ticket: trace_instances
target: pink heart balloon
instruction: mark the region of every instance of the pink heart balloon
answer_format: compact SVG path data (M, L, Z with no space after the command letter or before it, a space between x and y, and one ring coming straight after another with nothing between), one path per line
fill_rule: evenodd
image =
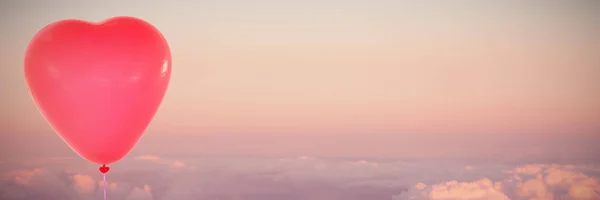
M169 47L164 37L154 26L140 19L129 17L115 17L99 23L94 23L78 20L63 20L48 25L37 33L27 48L24 65L25 77L33 98L39 109L53 128L72 149L85 159L100 164L108 164L118 161L128 154L138 141L154 116L162 101L169 83L171 72L171 56Z

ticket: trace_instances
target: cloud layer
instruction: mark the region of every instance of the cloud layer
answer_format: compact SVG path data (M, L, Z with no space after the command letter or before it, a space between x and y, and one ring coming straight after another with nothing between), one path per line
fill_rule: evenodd
M214 158L208 157L184 159L163 158L155 155L145 155L124 160L112 166L107 178L108 198L112 200L166 200L170 199L187 200L207 199L236 200L277 200L281 199L300 200L374 200L383 199L402 200L406 199L425 200L458 200L462 199L477 200L535 199L540 200L566 199L573 200L589 200L600 199L600 185L597 178L600 172L600 166L589 164L572 165L540 164L505 165L495 164L473 164L466 161L452 160L380 160L322 159L305 156L293 158ZM54 199L101 199L104 184L96 166L74 158L46 158L35 161L21 162L1 162L2 180L0 187L0 199L13 200Z

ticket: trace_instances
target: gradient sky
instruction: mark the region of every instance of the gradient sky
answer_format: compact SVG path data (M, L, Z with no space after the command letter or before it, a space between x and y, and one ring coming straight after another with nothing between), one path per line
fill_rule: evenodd
M484 138L488 137L557 138L586 135L598 140L600 131L600 5L591 1L513 1L468 3L464 2L412 3L404 1L365 0L249 1L234 0L212 1L78 1L56 0L52 1L11 1L0 4L0 97L0 134L14 146L39 135L55 137L29 96L23 75L22 60L26 46L35 33L47 24L58 20L72 18L96 21L115 16L128 15L141 18L155 25L165 36L170 44L173 57L172 81L164 102L147 132L148 139L197 137L206 148L202 152L260 153L281 151L343 156L362 155L404 155L406 150L394 144L401 141L419 141L415 144L433 148L431 138ZM339 147L316 151L311 145ZM162 149L174 148L181 143L174 142L170 146L163 144ZM142 142L140 147L149 150L156 147ZM209 140L214 137L222 137L227 141ZM39 146L47 141L36 141Z

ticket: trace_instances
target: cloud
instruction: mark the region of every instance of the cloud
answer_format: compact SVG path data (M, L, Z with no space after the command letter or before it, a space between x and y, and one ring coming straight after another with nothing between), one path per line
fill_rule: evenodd
M145 185L141 188L136 187L126 199L127 200L152 200L153 198L151 192L151 188L149 185Z
M96 188L95 182L92 177L91 177L87 175L75 174L77 175L72 176L73 186L78 192L85 194L90 194L94 192Z
M350 161L332 161L304 156L296 158L266 159L234 159L198 160L203 166L195 168L194 161L177 159L168 159L155 156L144 156L122 161L114 165L108 176L107 190L113 199L194 199L211 198L280 199L294 199L298 198L321 199L388 199L393 195L401 193L409 188L404 181L394 177L386 177L386 173L393 173L395 167L385 166L384 171L378 171L379 166L377 162L364 160ZM66 189L79 196L100 195L104 184L94 168L74 167L63 185L71 186ZM11 176L12 178L29 177L32 172ZM28 188L34 191L39 188Z
M134 160L140 160L151 161L156 162L161 161L161 158L157 156L151 155L142 155L144 156L140 156L134 157Z
M165 165L175 169L182 168L193 168L189 166L188 166L183 162L180 160L176 160L163 158L155 155L144 155L142 156L138 156L133 158L133 160L144 162L151 162Z
M181 168L186 166L185 163L182 162L178 160L176 160L171 163L171 167L177 168Z
M506 178L494 181L484 178L474 181L458 181L454 180L428 186L423 183L417 183L414 187L415 191L407 193L411 197L405 196L402 198L395 196L396 199L427 199L436 200L471 199L475 200L480 199L520 199L543 200L565 199L568 200L583 200L600 199L600 185L597 178L575 171L578 167L574 165L540 164L529 164L505 170ZM590 165L585 167L589 169Z
M22 199L26 200L33 199L70 199L80 197L78 193L70 186L73 182L69 180L68 176L66 174L41 168L36 168L34 169L26 169L10 171L3 174L4 178L2 183L3 187L0 190L0 199Z
M420 182L416 184L415 187L416 189L421 190L422 190L427 187L427 185L423 183Z
M537 164L533 165L527 165L508 172L513 172L513 178L516 183L516 196L533 199L553 199L557 198L564 199L583 200L600 199L600 185L597 178L591 177L580 172L575 171L576 167L572 165L550 165ZM535 177L525 180L518 174L535 175Z
M5 181L14 181L14 183L21 185L27 185L30 183L31 179L35 176L44 172L42 168L35 168L37 169L29 170L17 170L8 172L4 174L4 177Z
M428 195L429 199L434 200L448 200L459 199L482 200L506 200L510 199L506 195L502 190L502 183L498 182L493 182L488 179L482 179L477 181L471 182L463 182L451 181L441 184L433 185L429 194Z
M106 183L102 180L98 180L100 181L97 181L97 185L99 185L96 187L103 188L104 188L105 184L106 184L107 189L110 190L116 190L118 187L120 185L114 182L108 181Z
M424 200L480 199L490 200L501 199L552 199L583 200L599 198L600 187L596 178L579 170L593 171L594 165L565 165L539 164L507 166L490 164L470 165L465 161L431 160L326 159L303 156L292 158L169 158L154 156L146 156L124 160L114 165L108 175L107 189L111 200L131 200L148 199L157 200L176 199L180 200L203 199L252 199L271 200L276 199L347 200L382 199L405 200L409 199ZM103 186L102 176L97 172L97 166L80 162L64 163L58 162L33 168L3 171L2 187L0 191L0 199L14 200L23 199L95 199L101 197ZM472 166L472 170L465 170L466 166Z

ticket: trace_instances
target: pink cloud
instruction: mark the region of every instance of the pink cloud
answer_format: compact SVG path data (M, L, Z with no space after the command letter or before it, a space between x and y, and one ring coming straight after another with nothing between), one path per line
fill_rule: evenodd
M174 161L169 165L172 167L177 168L181 168L186 166L185 163L181 162L183 161L176 160Z
M151 155L142 155L144 156L139 156L132 158L135 160L143 160L157 162L161 160L161 158L157 156Z
M502 191L502 183L498 182L493 182L488 179L482 179L477 181L471 182L464 182L450 181L442 184L432 185L430 193L428 195L429 199L434 200L446 200L461 199L484 200L509 200L508 196Z
M527 165L514 170L516 186L518 196L534 199L544 199L565 198L577 200L585 200L600 199L600 185L597 179L576 171L574 165L543 165L538 164L534 165ZM532 174L536 172L536 177L528 180L524 180L516 174ZM551 191L567 191L566 194L556 194Z
M151 191L151 187L148 185L144 185L142 188L138 187L134 188L132 192L130 194L126 199L127 200L153 200L153 199Z
M415 187L416 189L421 190L425 189L427 186L426 184L420 182L416 184Z
M14 181L18 184L24 185L28 185L33 177L35 176L44 173L44 170L40 168L35 168L37 169L29 170L15 170L4 174L5 181L6 180L10 180Z
M390 198L397 200L456 200L467 197L472 200L517 199L521 198L542 200L547 199L591 200L599 198L600 187L597 178L577 170L595 168L589 165L534 164L508 168L495 165L477 165L476 170L465 171L465 163L443 165L444 173L440 173L441 168L438 162L404 161L379 161L363 160L355 161L302 157L273 159L263 158L244 158L228 159L214 158L189 159L184 162L178 159L162 158L148 163L138 159L125 160L123 165L109 175L108 191L114 199L128 199L132 200L147 199L159 200L174 199L182 200L204 198L212 199L221 198L244 198L249 195L264 195L264 199L276 199L295 198L301 196L332 200L337 199L353 200L369 198L373 199ZM102 181L96 170L89 170L85 168L72 168L68 174L62 170L49 170L45 168L34 168L27 170L16 170L3 173L3 188L7 188L0 199L22 199L26 196L33 198L32 194L38 194L46 197L60 193L65 198L83 199L101 195ZM71 166L58 163L56 167L46 163L48 167L59 169L58 165Z
M71 177L71 178L73 182L73 186L75 190L83 194L90 194L94 192L96 188L95 182L91 176L85 175L77 174Z

